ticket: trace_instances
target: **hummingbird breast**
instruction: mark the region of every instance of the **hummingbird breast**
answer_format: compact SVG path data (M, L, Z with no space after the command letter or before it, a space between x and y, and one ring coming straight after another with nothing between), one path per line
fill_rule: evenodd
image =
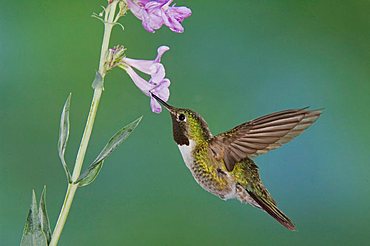
M188 145L178 145L180 151L182 155L184 161L186 165L191 172L193 176L196 181L202 188L211 193L218 196L222 199L226 200L235 197L236 189L235 182L234 180L225 169L223 164L213 158L212 154L208 146L208 143L206 142L198 144L194 141L190 140Z

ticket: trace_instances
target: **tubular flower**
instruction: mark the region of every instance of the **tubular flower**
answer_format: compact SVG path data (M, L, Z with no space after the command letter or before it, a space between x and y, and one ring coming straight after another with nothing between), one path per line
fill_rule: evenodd
M191 15L192 13L190 9L186 7L176 7L175 5L169 6L173 0L127 0L128 7L135 16L142 21L143 27L149 32L155 32L155 30L160 29L163 24L169 27L173 32L181 33L185 30L181 24L183 20Z
M140 60L123 57L120 63L119 67L123 68L128 74L133 81L136 86L146 95L151 97L151 101L150 103L152 111L156 113L160 113L162 109L159 103L152 97L151 92L163 100L168 101L170 93L169 88L170 84L170 80L165 77L165 68L161 62L161 58L164 53L170 48L166 46L160 46L157 51L157 57L153 60ZM134 69L135 69L151 76L148 82L140 76Z

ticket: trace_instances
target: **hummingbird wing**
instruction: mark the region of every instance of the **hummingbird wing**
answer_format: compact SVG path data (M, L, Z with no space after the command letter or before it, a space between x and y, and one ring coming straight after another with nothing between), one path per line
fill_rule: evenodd
M218 158L223 158L226 167L228 171L232 171L236 163L247 157L254 157L279 147L283 144L288 142L301 133L312 124L314 123L321 113L321 110L309 110L305 108L302 109L294 109L282 111L263 116L235 127L227 132L217 135L210 140L210 146L217 159Z

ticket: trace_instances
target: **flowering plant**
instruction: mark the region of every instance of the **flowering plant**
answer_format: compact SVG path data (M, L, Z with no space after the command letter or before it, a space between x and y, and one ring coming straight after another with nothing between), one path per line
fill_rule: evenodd
M154 1L146 0L127 0L127 4L131 11L138 19L142 20L142 24L145 29L150 32L155 32L155 30L160 29L163 24L169 27L173 32L183 33L184 29L181 24L183 20L191 15L191 10L186 7L182 7L170 6L173 0L158 0Z
M149 32L153 32L165 25L175 32L182 33L184 29L181 23L191 15L191 10L186 7L171 6L173 0L108 0L107 5L100 14L92 16L101 20L104 25L104 31L98 71L92 84L94 91L88 118L77 155L73 172L70 172L64 156L68 141L70 128L69 115L71 100L71 95L69 95L64 105L61 116L58 146L58 152L67 180L67 189L64 201L57 222L53 231L51 230L46 207L46 187L42 193L39 206L37 206L35 191L32 195L32 201L25 225L21 242L21 246L32 245L57 245L63 229L76 192L79 187L87 186L94 181L99 174L107 157L130 135L140 122L142 117L138 118L115 133L98 155L85 171L81 173L85 155L92 131L98 107L104 88L104 83L107 73L117 67L125 70L133 82L146 96L150 97L150 105L153 112L160 113L162 108L155 98L156 97L166 102L170 95L169 87L171 81L166 77L165 68L161 61L162 55L170 49L166 46L160 46L157 50L157 57L153 60L134 59L126 57L126 48L121 45L109 49L110 36L113 28L117 25L123 26L118 21L130 10L142 23L143 27ZM141 77L137 72L138 71L151 77L147 80Z

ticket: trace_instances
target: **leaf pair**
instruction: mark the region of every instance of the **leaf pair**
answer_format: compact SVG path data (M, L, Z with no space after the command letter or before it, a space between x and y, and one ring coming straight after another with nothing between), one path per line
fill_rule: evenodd
M80 187L88 185L94 181L98 175L104 163L104 160L121 144L125 141L141 121L142 116L131 123L127 125L114 134L112 138L108 142L96 158L90 165L87 170L83 172L75 183L76 184L78 183ZM67 145L69 134L70 125L69 120L69 112L70 108L71 94L70 94L67 99L64 105L61 117L60 127L60 131L58 145L58 150L59 156L63 166L68 182L72 184L72 178L64 157L65 151Z
M30 209L27 218L24 228L21 242L20 246L47 246L51 239L51 234L50 225L47 213L46 204L46 187L45 185L41 195L39 206L37 206L36 196L34 190L32 194L32 201Z
M64 157L67 144L69 136L70 126L69 117L70 105L71 97L71 93L70 93L64 105L61 116L60 127L58 145L58 153L68 181L68 183L72 183L72 178Z
M80 187L86 186L93 182L99 173L103 165L104 161L119 145L123 143L123 141L127 139L141 121L142 117L139 118L124 127L114 134L112 138L108 142L96 158L90 165L88 169L84 172L83 172L75 183L78 183Z

